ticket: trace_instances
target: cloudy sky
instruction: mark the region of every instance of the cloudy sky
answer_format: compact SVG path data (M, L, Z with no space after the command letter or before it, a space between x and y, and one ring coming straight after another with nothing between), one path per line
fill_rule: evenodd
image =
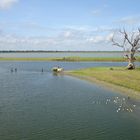
M120 48L115 47L110 43L110 39L112 35L117 29L124 28L128 31L136 30L140 25L140 0L77 0L0 0L0 50L75 50L90 50L94 51L109 50L120 50Z

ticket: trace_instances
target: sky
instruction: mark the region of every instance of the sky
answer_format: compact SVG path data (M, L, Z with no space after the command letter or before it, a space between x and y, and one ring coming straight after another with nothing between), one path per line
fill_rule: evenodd
M0 50L34 50L73 51L110 51L121 50L121 48L112 46L112 44L110 40L116 30L125 28L129 32L137 29L140 25L140 10L139 6L140 4L140 0L76 0L0 0Z

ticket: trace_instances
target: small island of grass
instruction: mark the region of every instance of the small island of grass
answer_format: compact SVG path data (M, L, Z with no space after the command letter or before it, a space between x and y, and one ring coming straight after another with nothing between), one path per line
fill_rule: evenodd
M66 72L66 74L73 76L75 76L82 79L88 80L88 81L104 85L105 87L109 87L110 89L120 91L120 92L125 94L128 96L138 99L140 99L140 68L138 68L134 70L127 70L123 67L115 67L111 68L107 67L93 67L95 68L90 68L78 70L75 70Z

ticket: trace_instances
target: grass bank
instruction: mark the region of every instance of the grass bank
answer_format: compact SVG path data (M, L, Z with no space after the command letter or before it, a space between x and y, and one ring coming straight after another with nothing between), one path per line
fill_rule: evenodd
M9 57L0 57L0 61L65 61L72 62L87 61L100 61L98 62L103 61L118 62L122 62L127 60L121 57L62 57L50 58L52 57L48 58L25 58ZM137 61L139 61L140 63L140 57L137 57Z
M127 95L135 98L140 99L140 68L138 68L135 70L126 70L125 68L117 67L112 68L104 67L99 67L95 68L90 68L78 70L75 70L66 72L66 74L73 76L79 77L79 78L83 79L100 84L113 90L116 90Z

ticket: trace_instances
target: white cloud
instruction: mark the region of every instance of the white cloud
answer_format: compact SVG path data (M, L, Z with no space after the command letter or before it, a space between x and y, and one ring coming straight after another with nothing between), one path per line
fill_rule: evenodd
M132 16L128 17L125 17L118 20L115 22L118 23L130 25L139 24L140 22L140 16Z
M18 0L0 0L0 9L7 9L14 5L14 4L18 2Z
M71 31L67 31L65 32L64 33L64 37L68 38L72 36L72 32Z
M110 42L112 37L113 37L113 33L108 33L110 34L102 35L96 35L89 38L87 38L87 42L92 43L96 44L94 43L98 44L97 43L99 44L103 42L106 43Z
M28 37L27 38L26 34L20 35L9 34L5 32L3 32L5 33L0 35L0 50L107 50L102 48L103 47L107 46L108 42L110 42L110 39L112 36L113 29L112 29L105 27L98 28L90 27L68 27L70 28L63 27L65 28L57 29L57 31L55 33L53 28L51 32L53 32L53 34L46 34L46 32L40 36L36 34L28 35Z
M105 40L103 36L93 36L95 37L91 37L87 39L88 42L93 43L99 43Z
M110 34L106 36L106 41L111 41L111 40L113 37L114 33L110 33Z

